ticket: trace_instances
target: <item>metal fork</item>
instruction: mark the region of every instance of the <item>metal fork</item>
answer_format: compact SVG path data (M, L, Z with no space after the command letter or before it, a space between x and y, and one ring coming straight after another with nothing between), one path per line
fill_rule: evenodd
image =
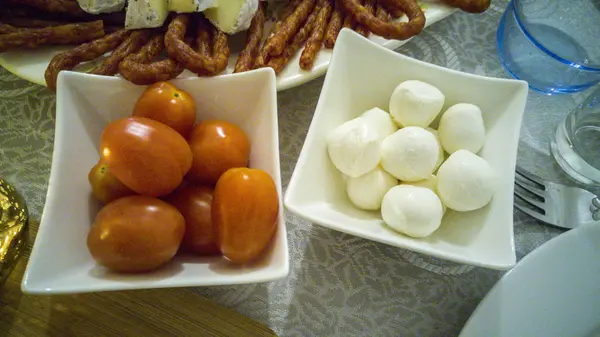
M557 226L570 229L589 223L597 222L600 226L600 199L592 193L586 190L576 187L568 186L557 183L547 182L536 176L524 170L517 168L515 176L515 206L522 211L541 221Z

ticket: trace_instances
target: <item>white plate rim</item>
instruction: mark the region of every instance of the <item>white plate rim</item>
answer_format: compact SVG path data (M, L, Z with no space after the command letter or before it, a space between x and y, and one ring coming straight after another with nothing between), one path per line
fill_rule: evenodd
M491 289L485 296L478 305L464 325L458 337L464 337L471 336L470 330L473 323L480 319L480 315L484 319L484 313L487 307L500 297L496 294L506 281L516 277L524 271L535 268L539 261L545 261L548 255L551 255L553 251L559 249L563 246L567 246L572 245L577 239L577 237L585 237L590 232L598 229L600 223L592 223L577 227L562 234L546 242L532 252L527 255L511 269L505 273L502 277Z

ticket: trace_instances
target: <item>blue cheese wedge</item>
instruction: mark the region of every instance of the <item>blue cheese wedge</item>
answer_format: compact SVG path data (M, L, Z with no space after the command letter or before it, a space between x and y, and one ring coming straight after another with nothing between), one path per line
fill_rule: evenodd
M88 13L93 14L109 13L122 11L125 6L126 0L77 0L79 5L81 9Z
M162 27L168 15L167 0L129 0L126 12L125 27L127 29L137 29Z
M206 17L217 27L222 31L228 34L234 34L248 29L255 14L258 8L259 0L220 0L217 7L208 9L204 12Z
M185 13L202 12L209 8L217 7L219 0L167 0L168 10L172 12Z

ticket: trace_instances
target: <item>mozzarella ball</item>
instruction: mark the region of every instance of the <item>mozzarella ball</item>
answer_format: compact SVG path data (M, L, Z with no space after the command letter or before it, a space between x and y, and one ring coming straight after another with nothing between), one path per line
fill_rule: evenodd
M381 209L382 217L385 223L392 228L397 231L412 237L425 237L430 235L440 227L443 214L442 203L436 194L429 189L424 187L418 187L407 185L401 185L391 188L383 199Z
M483 207L489 203L494 193L494 174L492 169L486 160L466 150L458 150L449 157L441 166L437 174L437 191L443 203L449 208L458 211L472 211Z
M437 179L436 175L431 175L431 176L425 179L414 182L407 183L403 183L403 185L408 185L418 187L422 187L427 188L434 192L434 193L438 194L437 189ZM442 202L443 212L445 213L447 208Z
M444 94L433 85L417 80L409 80L401 83L396 87L390 99L389 107L391 115L398 124L405 127L410 126L414 126L427 127L436 117L440 112L444 104L445 98Z
M476 154L483 146L485 139L485 128L481 110L476 105L464 103L460 103L452 106L445 111L441 117L438 129L438 134L442 145L446 152L450 154L462 149L469 151Z
M439 147L434 135L421 127L406 127L385 138L381 145L381 163L384 169L398 179L404 181L410 182L425 179L433 173L439 154Z
M437 193L437 177L433 174L428 177L422 180L417 181L408 183L403 183L403 185L407 185L419 187L423 187L427 188L431 190L435 193Z
M378 133L381 139L383 139L388 136L392 134L398 130L398 128L394 122L390 114L383 110L379 108L374 108L367 111L360 116L367 125Z
M381 145L380 137L375 130L370 128L363 122L361 118L357 118L344 123L333 130L327 138L327 148L330 159L336 168L343 173L350 177L358 177L373 170L379 163L381 158L380 143Z
M435 172L443 162L445 159L445 154L439 138L438 131L432 128L428 127L426 130L432 133L435 137L438 143L439 151L438 158L434 169Z
M354 205L359 208L366 210L376 210L380 209L383 197L390 189L398 184L398 180L386 172L378 165L374 170L356 178L349 178L346 182L348 196Z

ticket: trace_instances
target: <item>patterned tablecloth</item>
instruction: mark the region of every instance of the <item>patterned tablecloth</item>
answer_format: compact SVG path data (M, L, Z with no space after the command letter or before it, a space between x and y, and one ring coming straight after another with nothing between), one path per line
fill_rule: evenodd
M265 284L224 287L197 288L199 292L254 319L265 322L281 336L396 336L400 335L439 336L457 335L477 304L501 276L502 272L452 264L323 228L287 213L287 225L291 256L291 270L288 278ZM31 212L33 235L36 231L44 204L52 157L55 114L55 96L46 89L17 78L0 68L0 174L17 188L25 197ZM497 59L495 47L496 27L508 1L496 0L485 14L473 15L459 12L429 28L397 51L415 58L454 69L497 77L507 77ZM322 78L279 94L279 123L283 184L285 190L304 141L323 82ZM515 210L515 239L519 259L549 239L561 233L559 229L544 225ZM545 96L531 93L524 122L535 120ZM567 98L571 107L576 106L575 98Z

